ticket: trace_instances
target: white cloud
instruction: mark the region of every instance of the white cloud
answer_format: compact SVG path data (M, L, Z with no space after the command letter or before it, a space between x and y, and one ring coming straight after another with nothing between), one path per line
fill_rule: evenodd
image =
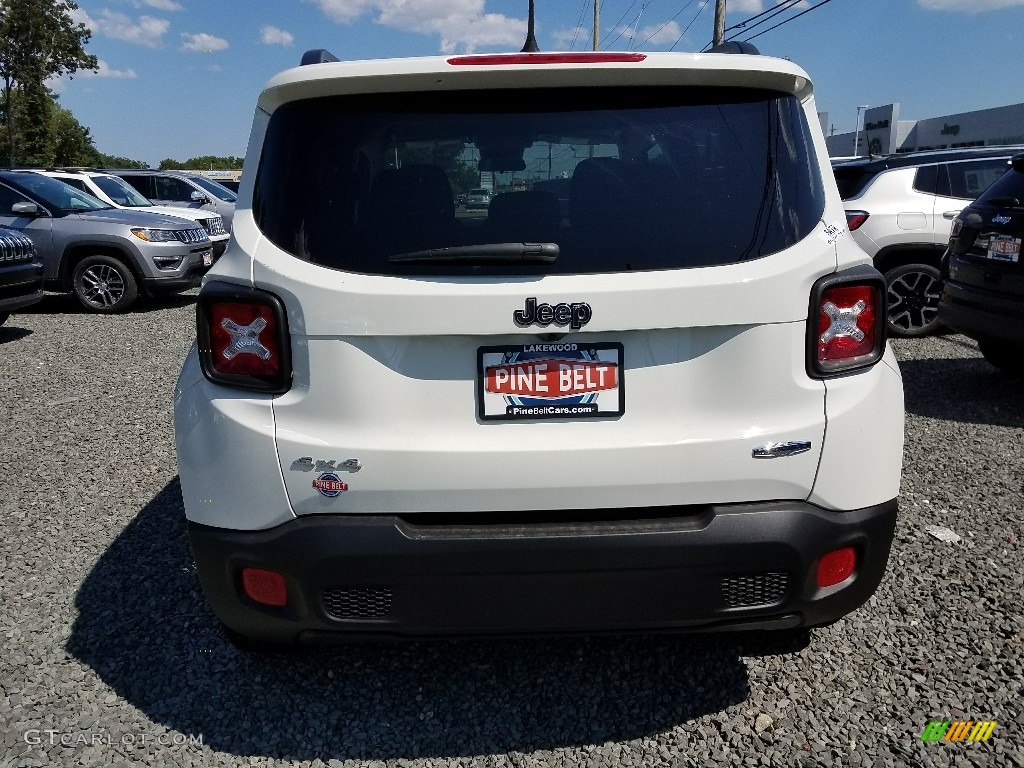
M174 12L182 10L183 6L175 0L126 0L126 2L136 8L148 7L164 11Z
M91 17L80 7L71 12L72 21L85 24L93 33L147 47L160 47L163 37L171 23L166 20L144 15L133 21L128 15L107 9L101 10L96 18Z
M1024 0L918 0L918 4L926 10L941 11L958 11L973 14L1016 6L1024 6Z
M98 71L94 72L90 71L80 71L77 75L83 77L109 78L116 79L137 79L137 74L133 69L121 70L117 70L110 67L104 60L100 59L98 62Z
M278 44L288 48L294 43L294 36L290 33L270 25L262 26L261 33L261 43L268 45L273 45Z
M221 51L226 49L230 46L227 40L205 33L190 34L186 33L182 33L183 44L181 49L198 52L208 52Z
M639 48L646 44L651 45L663 45L673 43L680 38L682 34L682 30L676 21L670 21L665 24L657 24L644 27L636 37L634 47Z
M440 38L440 48L443 53L451 53L460 48L470 52L481 46L520 47L526 36L526 20L510 18L502 14L484 13L484 0L313 0L328 18L338 23L350 23L369 13L375 22L396 29L424 34L437 34Z
M584 48L589 48L592 41L592 33L591 28L577 27L556 31L551 35L554 42L554 46L556 50L570 50L574 42L577 46L582 44Z
M727 10L731 13L745 13L749 14L758 13L764 10L762 0L731 0L727 5Z

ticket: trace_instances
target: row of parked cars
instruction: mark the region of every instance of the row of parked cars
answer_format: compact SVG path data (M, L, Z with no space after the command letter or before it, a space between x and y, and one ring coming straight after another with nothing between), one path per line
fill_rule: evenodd
M122 312L142 293L154 295L196 288L207 270L227 247L236 197L233 192L198 174L176 171L33 168L0 170L0 219L4 240L20 244L10 252L23 254L25 241L30 241L37 256L34 268L9 269L10 265L25 258L8 259L6 246L0 257L5 272L0 278L0 313L8 313L42 297L41 289L73 293L87 310L102 313Z
M976 339L985 358L999 369L1016 374L1024 372L1024 274L1020 262L1021 236L1024 230L1024 145L932 151L833 161L833 170L845 206L848 226L855 241L865 250L886 278L888 331L892 336L921 337L944 325Z

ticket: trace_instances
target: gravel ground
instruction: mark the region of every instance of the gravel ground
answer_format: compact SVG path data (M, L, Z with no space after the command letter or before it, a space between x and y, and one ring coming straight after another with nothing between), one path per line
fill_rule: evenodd
M901 517L892 561L883 585L868 605L804 643L785 647L753 636L649 637L453 642L351 647L279 657L246 657L224 641L203 602L185 540L171 424L171 386L194 331L192 298L152 303L125 317L84 316L64 297L49 297L35 312L15 316L0 331L2 441L0 445L0 766L77 765L660 766L1024 766L1024 579L1021 565L1024 402L1020 386L988 368L970 341L955 335L895 343L906 381L908 416ZM931 719L996 719L999 724L988 744L923 744L918 737ZM926 526L946 526L961 537L956 543L926 533Z

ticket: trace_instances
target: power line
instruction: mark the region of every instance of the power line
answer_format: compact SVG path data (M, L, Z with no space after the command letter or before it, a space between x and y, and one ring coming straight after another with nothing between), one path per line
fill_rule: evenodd
M747 42L788 23L800 17L829 3L832 0L821 0L823 1L785 20L774 26L748 38L743 42Z
M711 4L711 0L704 0L704 1L697 13L688 25L684 29L677 39L669 49L670 52L675 48L685 35L689 29L701 14L706 7Z
M636 20L633 23L629 42L627 46L627 50L632 50L632 47L635 34L639 27L644 12L649 2L643 2L639 13Z
M654 38L660 32L680 15L697 0L689 0L678 12L665 22L646 39L639 46L644 46Z
M608 38L616 28L620 28L622 22L636 4L636 0L632 0L632 1L620 18L612 28L610 32L600 42L600 47L604 47L618 40L622 35L624 30L620 29L619 33L615 37L610 40Z
M734 26L732 29L739 29L736 33L728 37L727 40L734 40L748 33L754 29L768 22L780 14L796 6L802 0L783 0L759 21L748 26L747 22L753 19L749 19Z
M570 46L570 50L574 50L577 41L581 30L583 17L589 4L589 0L583 0L581 7L581 11L579 15L577 23L574 30L574 34Z
M778 8L783 5L791 4L794 0L782 0L778 5L770 7L763 11L748 18L741 22L725 29L726 32L745 26L747 23L767 14L773 13Z

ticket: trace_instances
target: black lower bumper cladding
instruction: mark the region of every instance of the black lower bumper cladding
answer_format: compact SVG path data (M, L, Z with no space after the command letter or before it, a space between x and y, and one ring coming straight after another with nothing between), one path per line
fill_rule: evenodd
M692 507L592 511L567 517L562 513L531 513L531 518L497 515L308 515L266 531L242 532L189 523L189 535L204 592L215 614L231 629L253 639L278 643L409 637L621 632L700 631L811 626L829 623L862 605L878 587L886 566L896 522L897 501L841 513L795 501ZM287 590L287 605L273 608L252 601L241 590L241 571L248 566L283 573ZM843 582L823 589L817 586L817 564L822 555L842 547L853 547L857 555L855 571Z

